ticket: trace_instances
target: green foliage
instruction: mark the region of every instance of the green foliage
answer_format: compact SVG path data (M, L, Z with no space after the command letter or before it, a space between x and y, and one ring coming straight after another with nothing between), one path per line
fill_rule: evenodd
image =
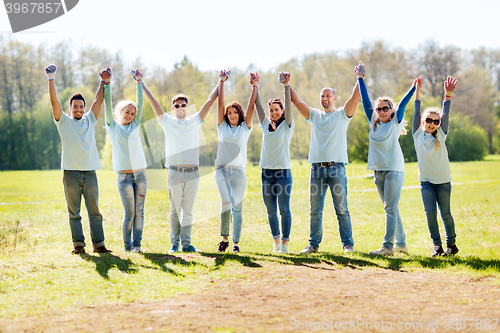
M486 132L479 126L471 124L469 117L465 117L461 118L457 117L452 117L450 124L450 128L446 143L449 154L450 161L466 161L483 160L488 152L488 141Z

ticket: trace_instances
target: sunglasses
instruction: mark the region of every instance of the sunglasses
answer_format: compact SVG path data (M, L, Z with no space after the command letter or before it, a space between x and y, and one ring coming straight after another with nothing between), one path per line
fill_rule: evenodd
M425 121L427 124L431 124L434 123L434 125L438 125L440 124L440 120L438 119L426 118Z
M177 109L181 107L183 108L187 107L187 104L174 104L174 107Z
M383 112L388 112L391 108L387 106L385 106L381 108L380 107L376 108L376 110L378 113Z

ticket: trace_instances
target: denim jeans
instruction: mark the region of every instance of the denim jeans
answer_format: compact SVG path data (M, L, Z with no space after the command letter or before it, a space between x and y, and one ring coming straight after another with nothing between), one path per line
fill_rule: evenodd
M405 235L401 218L399 212L398 206L402 188L404 181L404 172L396 171L374 171L374 181L379 195L383 203L386 217L386 228L383 245L384 247L392 249L395 244L402 247L406 246Z
M292 174L290 169L262 169L261 174L263 200L267 209L268 219L273 239L280 239L280 227L277 212L278 204L281 217L281 225L282 231L281 240L285 241L289 241L292 219L291 220L290 203L290 199L292 187Z
M105 245L105 241L102 222L102 217L98 207L98 183L95 171L64 170L63 175L63 181L69 216L69 223L74 247L79 246L86 247L81 221L80 211L81 207L81 197L84 197L89 219L90 233L94 249Z
M195 202L199 187L199 170L192 172L186 172L186 173L169 169L167 177L169 198L170 202L170 222L171 230L170 237L172 246L179 246L179 242L184 249L191 244L191 236L192 226L194 222L193 214ZM178 219L180 215L182 219Z
M427 222L430 233L430 235L434 245L441 245L442 243L438 227L436 203L437 202L445 228L446 234L446 240L447 246L452 246L456 244L456 237L454 220L451 214L450 208L451 188L451 184L450 182L439 184L435 184L425 181L421 182L421 192L424 206L427 218Z
M246 187L247 178L246 173L246 168L242 167L224 166L219 166L215 171L215 179L221 199L221 236L225 237L229 237L229 228L232 214L233 228L233 243L239 243L241 234L242 224L242 216L243 200Z
M124 245L126 251L130 250L133 247L140 247L142 238L144 218L144 205L147 187L146 171L144 169L131 173L117 173L117 185L124 209L124 217L122 229Z
M351 219L348 209L347 200L347 178L344 165L343 163L337 163L328 167L323 167L312 163L310 181L310 235L309 244L317 250L322 239L323 230L322 225L322 220L325 198L328 187L330 187L330 191L332 196L333 202L339 225L339 232L343 246L353 246Z

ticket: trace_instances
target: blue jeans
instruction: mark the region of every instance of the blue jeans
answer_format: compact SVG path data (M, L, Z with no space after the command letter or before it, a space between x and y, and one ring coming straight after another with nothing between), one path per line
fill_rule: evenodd
M144 218L144 205L147 187L146 171L144 169L131 173L117 173L117 185L124 209L124 217L122 229L124 245L126 251L130 250L133 247L140 247L142 238Z
M402 247L406 246L405 235L401 218L399 212L398 206L404 181L404 172L398 171L374 171L374 181L379 195L384 205L384 209L386 214L386 228L383 245L384 247L392 249L395 244Z
M280 228L277 212L278 204L280 209L282 233L281 240L285 241L289 241L289 237L292 223L290 208L290 199L292 187L292 174L290 169L262 169L261 175L262 185L262 192L263 198L267 211L269 224L271 229L273 239L280 239Z
M339 225L339 232L343 246L354 246L352 235L352 231L351 220L347 204L347 178L344 165L343 163L337 163L328 167L322 167L312 163L310 181L310 236L309 243L313 248L318 249L321 241L323 232L322 223L322 219L326 192L329 186L333 202Z
M170 223L171 229L170 238L172 246L179 246L179 242L184 250L191 244L191 233L194 220L193 214L195 202L199 187L199 171L187 172L186 173L169 169L167 177L170 206Z
M239 243L241 234L242 224L242 213L244 193L245 193L247 179L246 174L246 168L242 167L224 166L219 166L215 171L215 179L221 199L221 236L225 237L229 237L229 232L231 216L232 214L233 228L233 243Z
M90 233L94 249L98 248L105 245L105 241L102 223L102 216L99 211L98 204L98 183L95 171L64 170L63 175L63 181L69 216L69 223L74 247L79 246L86 247L81 221L80 211L81 207L81 197L84 197L89 219Z
M439 184L435 184L425 181L421 182L421 192L424 206L427 218L427 222L431 237L434 245L441 245L442 243L438 227L436 203L438 204L442 220L443 220L446 233L446 240L447 246L452 246L456 244L456 237L454 220L451 214L450 208L451 188L451 184L450 182Z

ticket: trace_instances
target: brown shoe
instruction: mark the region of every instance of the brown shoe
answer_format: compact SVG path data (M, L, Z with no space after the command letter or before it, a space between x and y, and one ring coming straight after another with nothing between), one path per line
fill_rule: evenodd
M102 247L95 248L94 251L96 253L111 253L112 251L107 249L105 246L100 246Z
M85 250L83 246L77 246L73 249L72 254L78 255L79 254L84 254L85 252Z

